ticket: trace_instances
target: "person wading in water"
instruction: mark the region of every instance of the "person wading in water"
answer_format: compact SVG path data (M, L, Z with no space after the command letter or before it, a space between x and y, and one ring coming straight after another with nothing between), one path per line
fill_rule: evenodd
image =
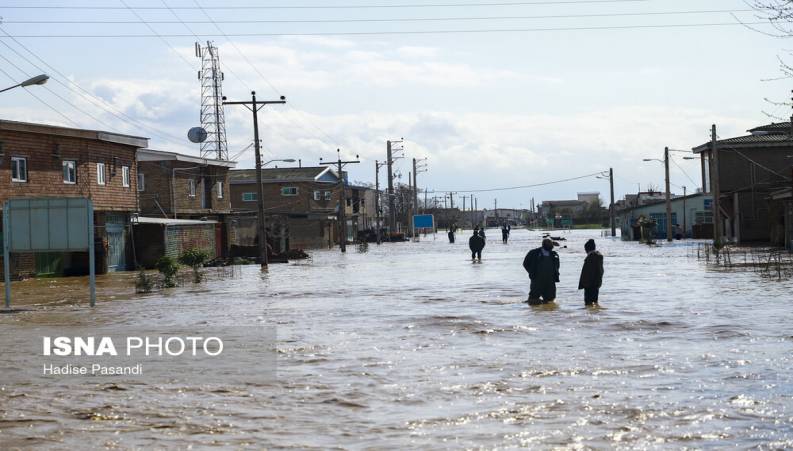
M594 306L598 305L599 288L601 287L604 270L603 263L604 259L601 253L596 250L596 245L594 240L590 238L585 244L584 248L587 253L580 277L579 286L579 290L584 289L585 306Z
M481 255L482 251L485 246L485 240L477 228L475 228L472 235L469 239L469 247L472 253L472 260L475 261L478 259L481 263Z
M538 305L553 302L556 297L556 283L559 282L559 273L560 263L559 256L553 249L553 241L547 238L542 241L542 247L530 251L524 259L523 266L528 273L531 280L529 298L527 302L531 305Z

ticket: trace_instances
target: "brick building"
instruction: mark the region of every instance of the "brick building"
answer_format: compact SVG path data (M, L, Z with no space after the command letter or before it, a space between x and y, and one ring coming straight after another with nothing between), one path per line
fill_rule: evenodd
M783 246L785 242L785 208L774 208L771 197L773 192L790 186L793 149L793 129L790 122L765 125L748 130L749 135L718 140L719 158L719 168L713 168L711 143L706 143L692 149L701 156L702 186L705 193L711 193L711 170L719 174L720 190L720 202L722 217L721 230L727 240L739 243L760 242Z
M229 169L236 167L236 162L210 159L159 150L142 149L137 152L138 180L138 190L141 218L135 223L137 248L145 266L150 268L161 255L176 257L184 250L194 247L207 251L211 258L228 256L228 222L231 211L231 199L229 189Z
M147 138L100 131L69 128L40 124L0 120L0 203L10 198L71 197L84 197L92 200L94 208L96 267L98 273L129 269L133 264L128 238L131 215L138 210L137 195L137 174L135 162L135 151L148 145ZM87 252L64 253L12 254L12 273L15 277L39 274L87 274L88 262Z
M280 218L279 227L286 227L285 231L271 230L274 236L285 236L288 248L318 248L332 246L336 241L338 233L336 217L340 196L340 179L331 167L303 167L301 168L274 168L262 170L262 180L264 192L264 206L268 216ZM232 209L241 215L255 213L257 208L256 169L230 170L230 192ZM276 249L279 243L271 243Z

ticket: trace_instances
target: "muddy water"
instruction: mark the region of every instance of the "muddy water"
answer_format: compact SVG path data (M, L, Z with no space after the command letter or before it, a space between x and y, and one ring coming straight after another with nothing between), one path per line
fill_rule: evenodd
M68 301L13 315L0 315L0 337L24 337L32 324L78 322L123 329L152 324L195 327L254 324L278 329L278 380L272 383L204 387L200 385L54 383L5 385L0 392L0 442L6 447L49 447L69 450L88 447L147 447L392 448L600 447L632 449L639 447L793 447L793 282L765 280L752 273L713 271L692 258L684 242L653 248L600 238L596 232L567 233L567 249L560 249L562 269L558 306L533 308L522 303L527 294L527 278L520 264L527 249L538 244L539 233L514 230L509 245L501 244L498 230L490 231L482 265L469 262L465 235L453 246L440 234L423 242L370 246L365 253L351 246L347 255L326 251L315 252L311 261L274 267L264 276L254 266L246 267L241 277L162 294L132 297L128 277L125 288L106 286L95 311ZM577 284L585 239L595 236L606 259L606 275L601 296L602 309L585 309ZM20 364L7 350L0 350L0 370Z

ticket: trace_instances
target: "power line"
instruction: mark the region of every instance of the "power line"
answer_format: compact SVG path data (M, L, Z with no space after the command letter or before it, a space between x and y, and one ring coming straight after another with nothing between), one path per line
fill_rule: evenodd
M552 181L535 184L518 186L497 188L466 190L435 189L431 191L426 191L429 193L434 193L438 192L445 193L449 192L462 193L478 193L487 192L504 191L524 189L532 188L568 182L602 175L604 171L597 172L585 175Z
M128 10L138 18L148 29L171 49L183 62L189 66L191 70L195 70L194 69L193 65L180 53L161 35L138 14L133 8L129 7L127 3L123 0L119 0L124 6L126 10Z
M697 183L681 166L674 160L675 159L670 157L669 159L696 187Z
M652 0L558 0L556 1L519 1L484 3L445 3L423 4L379 4L369 5L363 4L351 5L229 5L204 7L202 9L220 10L265 10L288 9L383 9L461 7L474 7L550 5L585 4L639 3L644 3ZM9 5L1 8L10 9L43 9L60 10L64 9L81 10L120 10L126 8L115 6L65 5ZM142 10L162 10L168 8L153 6L135 7ZM171 8L182 10L192 10L201 9L203 7L178 6Z
M178 21L162 20L148 21L149 24L183 24L194 33L186 24L283 24L306 23L359 23L422 22L426 21L433 22L466 21L545 19L588 18L640 17L676 15L714 14L744 12L754 12L752 9L668 11L630 13L563 14L559 15L499 16L478 16L450 17L376 18L350 19L270 19L258 20L254 19L236 20L181 20L169 6L169 11L177 17ZM140 20L136 21L124 20L3 20L2 23L9 24L142 24L146 22Z
M39 97L29 89L25 88L25 91L32 96L38 101L51 110L59 115L65 120L69 123L77 127L80 127L77 123L60 111ZM4 70L0 66L0 72L2 73L11 80L15 83L20 83Z
M280 37L321 36L362 36L385 35L421 35L444 34L473 34L527 32L570 31L594 31L617 30L650 29L672 29L706 27L741 26L745 24L732 22L721 23L669 24L645 25L570 27L526 28L482 29L437 30L393 31L345 32L316 32L294 33L249 33L213 34L203 34L207 37ZM164 37L191 37L191 35L179 34L104 34L84 35L70 34L72 35L48 34L46 35L14 35L9 37L24 38L139 38ZM756 25L768 24L768 22L752 22Z
M136 119L129 116L122 111L111 107L106 101L93 94L70 79L23 44L9 35L7 32L0 27L0 32L8 36L19 46L39 61L53 73L58 75L76 88L76 90L63 82L57 78L52 78L55 82L86 99L96 106L98 106L122 121L148 130L162 139L176 143L181 144L181 140L169 134L157 130ZM7 47L24 60L42 72L47 72L36 64L28 59L6 43L1 43Z

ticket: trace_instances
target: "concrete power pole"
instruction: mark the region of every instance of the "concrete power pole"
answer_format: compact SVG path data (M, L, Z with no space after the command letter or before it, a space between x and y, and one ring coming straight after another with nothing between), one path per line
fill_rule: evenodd
M285 97L281 95L280 100L274 101L257 101L255 91L251 91L252 98L250 102L246 101L226 102L224 95L223 100L223 105L242 105L252 111L254 132L255 160L257 191L257 202L258 222L257 227L259 242L259 253L261 266L264 270L268 267L267 236L265 223L264 194L262 179L262 166L258 126L258 111L267 104L282 104L286 103Z
M610 216L610 220L611 236L614 237L616 236L615 210L614 189L614 181L613 168L610 168L609 172L610 188L610 206L609 210ZM532 210L533 208L534 202L532 198Z
M669 148L665 146L664 155L665 177L665 189L666 211L666 222L667 242L673 242L671 198L670 187L670 179L669 156Z
M388 189L387 193L388 197L389 215L389 231L392 235L396 229L395 201L394 197L393 174L392 142L388 140L387 143L387 172L388 178L387 183Z
M347 161L342 161L340 157L340 149L337 149L337 162L336 162L341 190L338 215L338 219L340 227L340 236L339 239L341 253L346 253L347 230L346 229L346 180L343 173L343 167L347 164L356 164L361 162L357 160ZM324 163L320 157L320 165L331 164L335 163Z
M711 148L711 171L710 169L713 200L713 218L714 246L719 250L722 246L722 226L720 205L720 201L719 158L717 142L716 124L712 125Z
M375 173L376 177L375 198L375 204L376 226L376 241L379 246L382 242L381 237L380 211L379 179L379 170L380 166L378 160L375 160Z

